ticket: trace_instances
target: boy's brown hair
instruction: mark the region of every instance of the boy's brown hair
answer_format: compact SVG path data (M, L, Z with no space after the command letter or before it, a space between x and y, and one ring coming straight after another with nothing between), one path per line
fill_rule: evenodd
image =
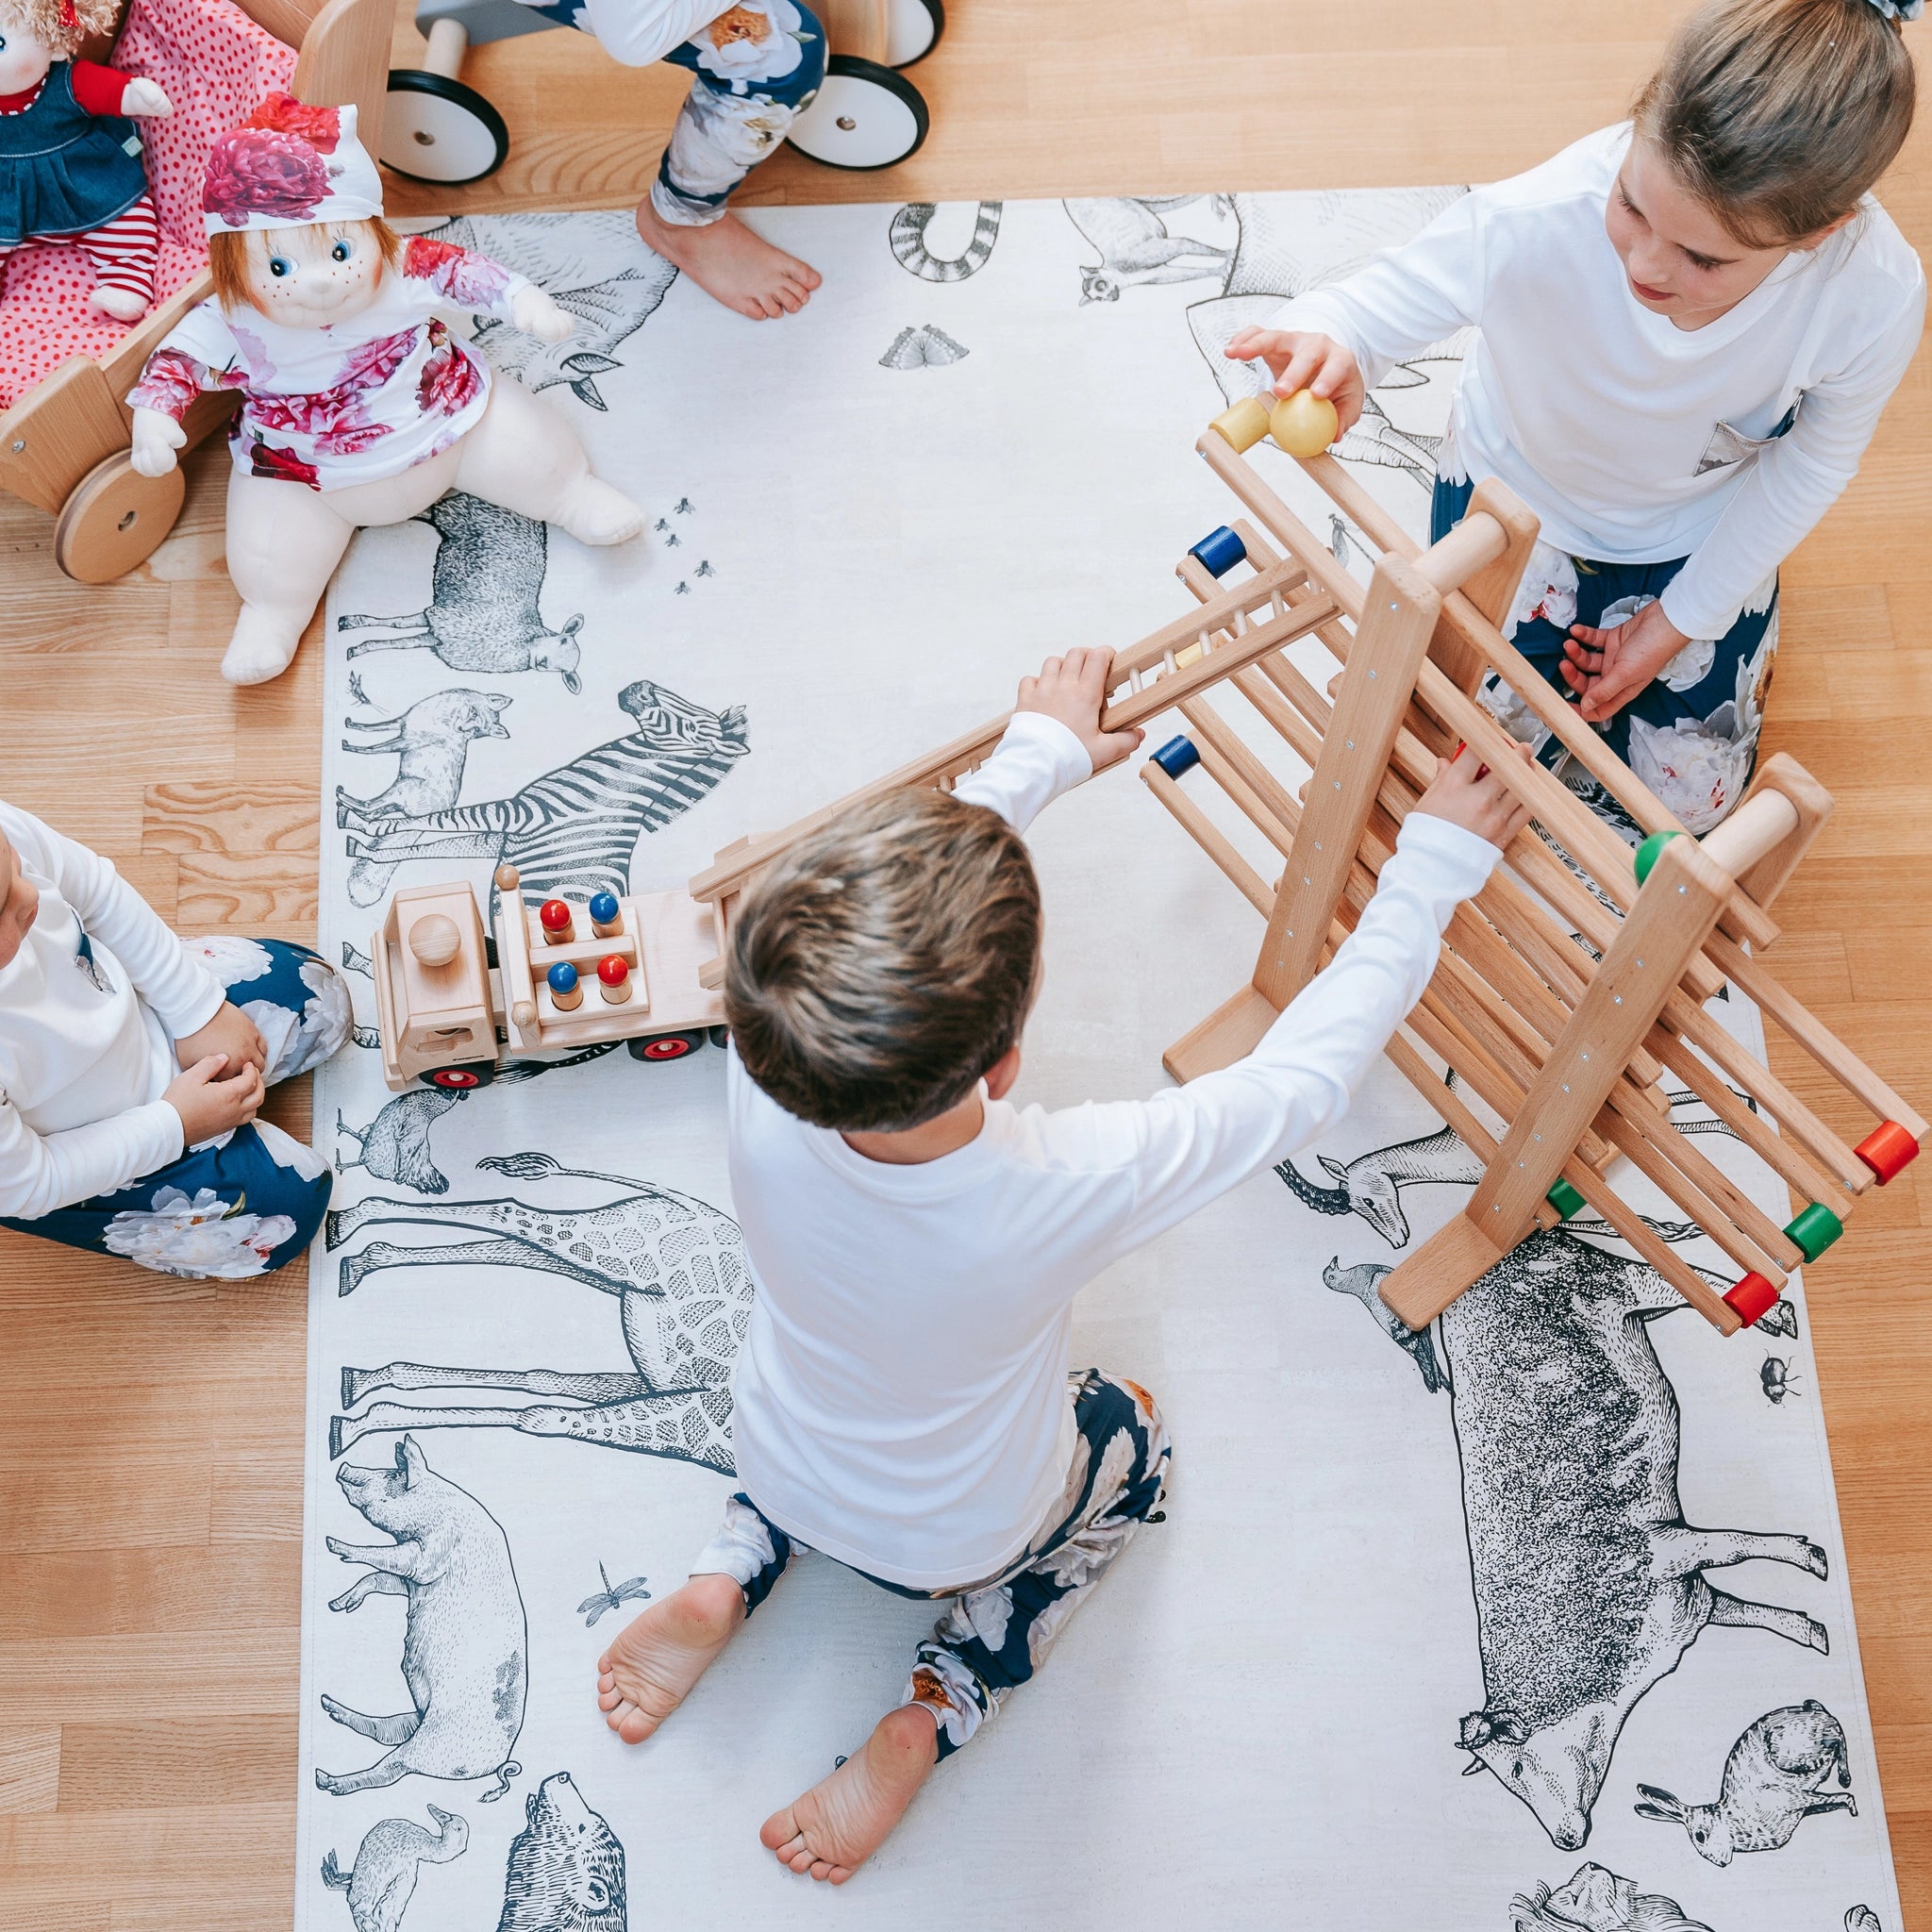
M216 300L225 312L249 308L261 308L248 287L249 254L252 246L270 247L275 230L219 231L208 237L208 260ZM386 270L393 271L402 250L402 239L380 215L354 221L313 225L331 240L368 230L380 253Z
M936 791L906 789L854 807L778 859L748 891L727 951L724 1000L737 1052L754 1081L787 1111L813 1124L847 1131L895 1131L924 1124L962 1099L1020 1038L1037 983L1041 933L1040 891L1024 843L996 812Z

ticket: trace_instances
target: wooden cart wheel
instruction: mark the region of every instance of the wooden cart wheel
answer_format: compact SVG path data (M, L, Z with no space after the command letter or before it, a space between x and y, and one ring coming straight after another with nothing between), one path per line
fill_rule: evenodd
M97 463L71 492L59 515L54 536L57 565L71 578L89 585L115 581L148 558L166 538L179 516L185 494L185 477L178 464L162 477L151 478L136 473L126 451Z
M492 1083L497 1070L493 1062L478 1061L441 1067L425 1072L419 1076L423 1085L456 1091L469 1091Z
M643 1061L656 1062L685 1058L703 1047L707 1039L703 1031L680 1031L628 1041L627 1047L632 1058Z
M825 79L808 108L794 122L787 138L791 144L820 164L858 172L884 169L908 159L925 140L930 124L925 103L918 89L892 69L861 58L831 55Z
M926 58L936 47L944 32L945 21L942 0L888 0L887 18L888 24L885 63L897 71L910 66Z

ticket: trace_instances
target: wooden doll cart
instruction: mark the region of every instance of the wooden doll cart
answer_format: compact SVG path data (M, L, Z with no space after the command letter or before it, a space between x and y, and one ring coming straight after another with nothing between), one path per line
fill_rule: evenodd
M934 51L944 29L943 0L810 0L833 47L824 83L787 136L790 144L823 165L857 172L889 168L908 158L924 143L930 123L924 97L904 72ZM414 22L428 42L424 67L391 71L388 83L391 97L381 160L398 174L437 186L465 186L486 178L503 165L510 151L509 131L492 102L459 77L469 47L554 28L558 22L514 0L419 0Z
M180 466L160 479L140 476L129 462L131 414L124 403L148 356L185 311L210 292L205 267L164 299L104 355L71 355L0 417L0 487L56 517L55 559L68 575L87 584L112 581L145 559L167 536L180 511L186 484ZM289 92L313 105L356 105L365 139L373 149L379 140L392 9L388 0L235 0L255 25L295 52ZM184 422L191 446L225 424L235 398L212 393L196 400ZM182 80L169 76L177 103L185 98Z
M1863 1194L1915 1158L1927 1124L1766 972L1758 958L1779 934L1767 910L1831 811L1831 796L1787 755L1767 758L1742 805L1698 841L1501 635L1538 525L1500 485L1480 484L1462 525L1424 551L1325 453L1302 465L1382 556L1366 588L1342 567L1240 454L1268 430L1268 411L1251 398L1216 421L1196 447L1253 516L1209 534L1178 566L1201 608L1119 655L1106 728L1120 729L1176 708L1189 727L1142 767L1148 786L1267 923L1254 975L1163 1057L1182 1082L1241 1058L1355 926L1408 810L1457 743L1491 764L1536 815L1486 889L1456 913L1431 983L1389 1057L1484 1166L1467 1208L1384 1279L1383 1299L1412 1328L1422 1327L1530 1233L1589 1208L1724 1334L1769 1314L1791 1269L1825 1251ZM1006 724L1002 717L773 836L738 841L689 885L725 935L745 890L774 858L851 804L900 786L950 786L989 756ZM1804 1048L1879 1124L1853 1147L1705 1010L1726 981ZM1649 836L1633 851L1547 768L1529 763L1474 691L1492 669ZM1673 1124L1666 1081L1687 1089L1808 1205L1781 1227ZM1741 1271L1725 1292L1689 1265L1605 1177L1619 1158L1645 1176ZM1197 767L1275 855L1280 876L1266 878L1178 780ZM1207 696L1227 684L1274 736L1268 758L1256 755ZM1306 663L1318 639L1325 665Z

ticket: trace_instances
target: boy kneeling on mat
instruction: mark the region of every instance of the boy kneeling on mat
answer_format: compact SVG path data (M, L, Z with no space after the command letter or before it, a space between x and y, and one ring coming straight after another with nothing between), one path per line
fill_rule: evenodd
M1444 765L1408 820L1356 933L1243 1061L1148 1100L1048 1112L1008 1103L1041 974L1041 895L1021 832L1048 801L1136 750L1142 734L1100 731L1110 654L1077 650L1021 684L1017 711L993 757L951 793L908 789L854 808L777 861L748 893L726 959L728 1148L734 1196L758 1291L734 1380L738 1492L687 1584L634 1620L599 1661L600 1707L624 1740L640 1743L673 1711L800 1549L815 1548L899 1595L951 1601L914 1661L903 1702L832 1774L766 1820L760 1839L793 1872L841 1884L887 1837L937 1761L959 1748L1038 1668L1068 1619L1154 1507L1168 1470L1169 1440L1154 1398L1128 1379L1068 1364L1072 1301L1095 1273L1330 1128L1435 970L1441 930L1459 901L1477 891L1526 814L1473 757Z

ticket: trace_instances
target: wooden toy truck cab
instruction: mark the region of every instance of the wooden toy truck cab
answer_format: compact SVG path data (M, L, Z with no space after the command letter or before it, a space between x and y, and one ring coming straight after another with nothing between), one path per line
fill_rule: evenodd
M609 931L593 933L587 907L572 907L572 938L558 944L546 938L539 914L524 904L513 870L498 875L498 908L493 933L487 936L475 896L466 883L408 887L395 892L371 947L384 1079L397 1092L416 1082L463 1091L490 1083L502 1058L530 1057L624 1041L634 1058L652 1061L683 1058L723 1033L723 997L698 980L717 942L713 911L680 891L621 897ZM550 968L566 964L580 975L575 1002L561 1004L546 979ZM598 969L611 959L623 962L617 987L604 991Z

